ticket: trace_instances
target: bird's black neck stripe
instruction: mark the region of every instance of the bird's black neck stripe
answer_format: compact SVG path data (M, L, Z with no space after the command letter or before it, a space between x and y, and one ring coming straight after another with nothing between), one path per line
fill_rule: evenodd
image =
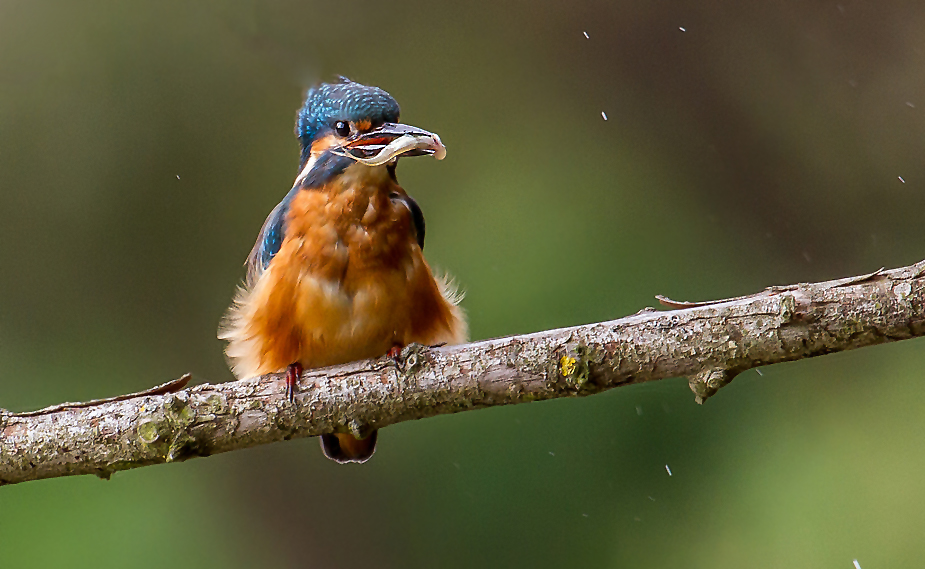
M299 188L304 189L313 189L323 187L328 181L341 174L350 166L356 162L353 159L326 151L316 160L311 169L299 184Z

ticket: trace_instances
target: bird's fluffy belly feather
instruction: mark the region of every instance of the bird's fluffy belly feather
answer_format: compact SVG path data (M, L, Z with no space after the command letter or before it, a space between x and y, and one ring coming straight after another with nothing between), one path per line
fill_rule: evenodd
M294 362L313 368L384 355L395 345L458 343L466 340L466 325L453 288L435 280L411 232L410 212L403 206L395 207L388 195L401 189L394 185L379 191L335 188L328 192L304 191L295 198L290 207L288 232L277 254L250 289L242 289L226 318L221 337L229 341L226 351L235 375L242 378L281 371Z
M225 336L230 342L226 353L233 361L235 374L241 378L279 371L297 360L306 368L319 367L382 355L396 343L403 344L408 340L410 329L409 300L405 284L395 282L404 279L404 271L368 280L348 292L344 284L302 271L294 275L278 277L273 273L284 270L284 266L270 266L251 291L242 291L232 315Z

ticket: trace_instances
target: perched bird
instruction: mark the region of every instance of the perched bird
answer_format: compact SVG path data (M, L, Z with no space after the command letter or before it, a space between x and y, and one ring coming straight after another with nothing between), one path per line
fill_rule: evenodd
M413 343L428 345L465 342L468 328L459 303L460 297L446 278L435 278L422 254L426 225L420 208L397 183L396 166L400 156L432 155L441 160L446 151L438 135L399 123L399 105L386 91L342 78L338 83L322 84L309 90L303 107L297 114L296 133L301 145L300 171L291 190L269 215L248 258L246 280L220 326L219 337L228 341L226 353L235 376L243 378L287 370L287 393L292 399L302 370L386 355L397 356L403 346ZM326 456L338 462L366 462L375 450L376 432L361 440L348 433L322 434L321 445Z

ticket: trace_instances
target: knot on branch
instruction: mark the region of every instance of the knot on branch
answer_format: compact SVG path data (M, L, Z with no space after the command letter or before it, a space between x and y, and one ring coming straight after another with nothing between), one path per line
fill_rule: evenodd
M427 363L427 357L431 347L416 343L411 343L402 349L396 362L399 369L405 375L411 374L423 366Z
M157 454L164 457L166 462L172 462L184 458L194 441L188 430L195 417L194 412L189 408L186 394L173 394L166 402L161 409L156 410L138 424L136 433L139 441L143 446L152 450Z
M731 382L739 372L721 368L706 368L701 371L689 379L689 386L694 393L696 403L701 404L707 399L717 393L719 389Z

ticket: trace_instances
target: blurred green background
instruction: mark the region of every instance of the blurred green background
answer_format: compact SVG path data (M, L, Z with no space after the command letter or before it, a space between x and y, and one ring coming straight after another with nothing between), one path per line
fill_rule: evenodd
M0 0L0 406L16 411L140 390L191 371L200 382L231 380L214 330L243 274L242 263L267 213L288 190L298 167L293 119L306 87L339 74L389 90L403 106L403 121L440 133L449 150L447 161L404 160L398 176L428 216L428 259L463 284L473 340L616 318L653 304L654 293L695 301L751 293L768 285L837 278L915 262L925 257L922 226L925 198L925 5L914 1L516 2L89 2ZM107 483L90 477L50 480L0 488L0 563L6 567L729 567L902 567L917 566L925 555L924 344L916 340L747 372L704 407L696 406L683 378L624 388L597 396L465 413L392 426L382 433L377 457L360 468L325 461L313 438L119 474Z

